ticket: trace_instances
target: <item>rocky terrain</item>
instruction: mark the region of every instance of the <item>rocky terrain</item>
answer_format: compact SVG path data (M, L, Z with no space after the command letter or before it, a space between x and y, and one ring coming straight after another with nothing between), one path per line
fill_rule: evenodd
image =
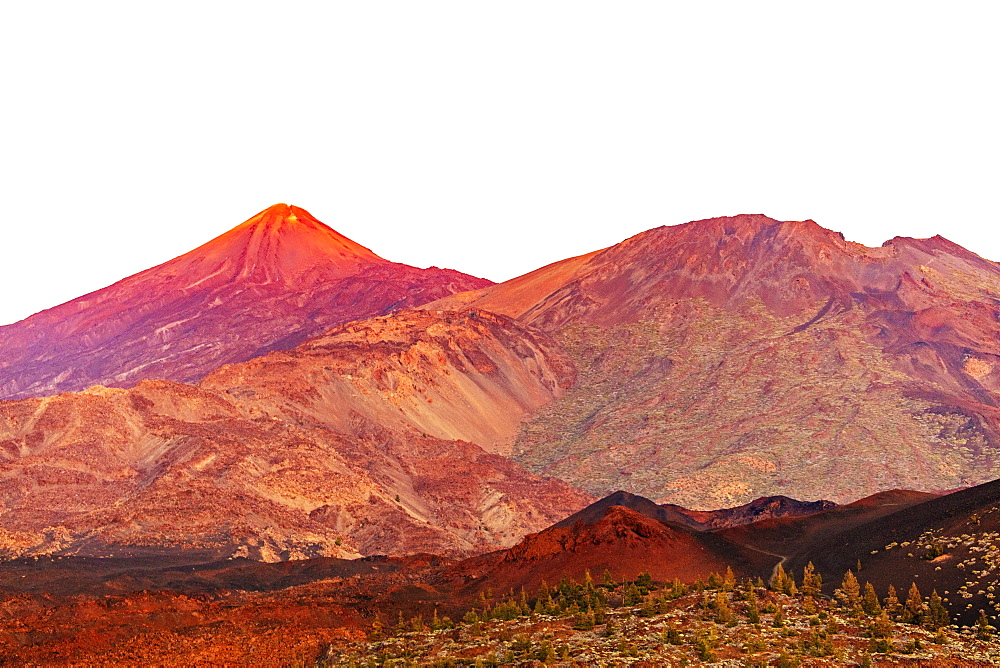
M939 497L897 491L808 514L782 514L802 511L793 503L762 521L718 530L697 530L650 516L675 511L630 494L600 501L510 548L457 561L426 555L258 563L240 558L204 563L197 554L125 558L40 557L7 561L0 570L0 657L14 665L114 662L127 664L188 665L201 663L337 665L495 665L590 665L604 661L624 665L816 665L988 666L1000 661L997 608L992 595L999 482Z
M553 475L601 496L619 488L697 510L737 505L767 494L845 502L891 488L946 491L1000 477L1000 462L995 454L1000 346L996 326L1000 313L1000 267L940 237L917 239L896 237L877 249L853 243L813 222L781 222L761 216L735 216L653 229L600 252L563 261L502 284L444 298L429 308L475 308L504 313L550 333L580 370L577 382L567 394L541 411L523 427L513 457L534 471Z
M131 389L96 388L52 397L0 402L0 553L9 557L34 554L109 556L196 549L219 556L247 556L268 561L313 557L428 552L464 554L507 546L584 506L591 497L556 480L539 477L471 442L474 437L498 450L513 439L520 418L562 393L573 377L573 369L542 335L498 314L413 312L345 325L289 351L222 368L196 386L164 381L145 381Z
M194 382L222 364L247 360L273 350L289 349L339 323L413 307L455 292L483 287L491 282L446 269L419 269L386 260L329 228L299 207L277 204L191 252L109 286L0 329L0 398L36 397L86 389L91 386L130 387L147 378Z
M747 582L698 584L691 588L661 582L641 587L635 582L601 587L566 581L519 606L512 598L460 620L413 617L363 643L335 640L320 657L317 666L355 668L386 665L451 666L583 666L606 665L641 667L703 665L746 666L916 666L927 668L967 668L995 666L1000 659L1000 650L993 625L962 629L901 621L903 616L858 614L825 599L789 594ZM579 600L596 600L596 611L581 612ZM539 599L553 602L539 607Z

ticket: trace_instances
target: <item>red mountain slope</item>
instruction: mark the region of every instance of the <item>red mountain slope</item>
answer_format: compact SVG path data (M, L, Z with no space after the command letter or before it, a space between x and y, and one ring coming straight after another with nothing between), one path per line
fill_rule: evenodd
M512 439L519 419L561 393L573 372L544 335L494 314L406 312L341 326L293 350L221 368L198 387L166 381L145 381L130 389L97 388L50 397L0 402L0 556L47 554L113 556L198 550L209 558L239 555L265 560L426 552L464 554L513 545L525 533L539 530L585 505L592 497L557 480L539 477L467 440L471 435L497 445Z
M0 398L20 398L80 390L95 384L128 388L141 380L158 378L186 382L195 381L222 364L246 360L272 350L290 348L338 323L412 307L458 291L484 287L490 282L450 270L417 268L389 262L324 225L300 208L279 203L195 250L107 287L0 329Z
M508 314L551 333L580 370L576 386L525 425L513 456L533 470L556 476L601 495L619 488L690 508L720 508L774 495L845 502L889 488L945 491L1000 477L1000 356L1000 267L940 237L921 239L896 238L876 249L853 243L813 222L785 222L745 214L649 230L603 251L557 263L505 283L446 298L427 307L481 308Z
M518 544L504 551L466 560L450 568L444 578L459 582L467 578L471 584L462 588L463 595L488 590L495 592L526 590L533 591L543 582L554 583L565 575L582 581L587 570L597 579L606 569L617 581L636 578L640 572L649 572L655 580L668 581L675 577L688 582L707 577L713 572L721 574L730 566L740 578L768 572L776 560L772 555L744 548L720 536L653 518L640 511L617 505L603 505L588 514L591 521L580 520L571 525L560 523L536 534L528 535Z

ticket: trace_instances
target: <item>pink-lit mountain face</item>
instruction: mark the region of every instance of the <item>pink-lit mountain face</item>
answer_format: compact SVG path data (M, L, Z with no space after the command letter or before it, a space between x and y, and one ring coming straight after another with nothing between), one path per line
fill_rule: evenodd
M109 286L0 329L0 398L24 398L81 390L96 384L112 387L130 387L145 379L163 379L194 382L222 364L243 361L273 350L289 349L339 323L412 307L461 291L486 287L491 282L448 269L420 269L388 261L333 230L300 208L278 203L215 239L186 254Z
M473 308L505 314L550 334L580 372L572 389L526 422L513 448L513 458L535 472L554 476L599 495L620 489L691 508L710 509L743 504L763 495L845 502L892 488L944 491L1000 478L1000 266L940 237L917 239L897 237L874 249L851 242L811 221L779 221L753 214L652 229L605 250L558 262L502 284L440 300L427 309Z

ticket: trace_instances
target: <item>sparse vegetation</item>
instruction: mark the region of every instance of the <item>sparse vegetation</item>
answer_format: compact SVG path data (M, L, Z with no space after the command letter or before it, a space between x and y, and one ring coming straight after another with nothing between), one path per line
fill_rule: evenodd
M974 628L951 627L941 597L935 592L925 601L916 586L911 587L905 604L900 605L892 588L881 602L871 584L859 585L853 572L847 573L835 599L820 597L812 589L816 572L810 565L803 574L803 587L797 587L794 576L778 569L768 589L748 580L738 582L729 575L714 575L689 587L679 582L655 583L645 573L632 582L596 585L588 575L582 584L564 577L554 588L543 584L534 595L507 596L491 605L469 611L454 628L433 620L430 628L415 629L413 621L401 625L394 636L328 652L318 663L322 666L449 666L460 667L517 665L532 660L555 665L649 665L653 664L688 665L730 660L748 666L868 665L892 657L977 660L986 665L1000 660L1000 646L993 642L995 630L983 613ZM608 605L617 599L621 607Z

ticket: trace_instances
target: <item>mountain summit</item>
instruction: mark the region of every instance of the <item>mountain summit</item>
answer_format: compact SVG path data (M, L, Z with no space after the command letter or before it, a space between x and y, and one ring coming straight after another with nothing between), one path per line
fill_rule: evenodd
M276 204L222 235L171 262L173 269L182 275L220 272L228 277L263 283L280 282L294 285L318 274L326 278L354 275L367 266L391 264L367 248L345 237L315 218L304 209L286 204Z
M222 235L181 256L104 288L0 329L0 398L21 398L81 390L96 384L127 388L146 378L194 382L222 364L247 360L272 350L289 348L339 323L411 307L461 291L489 286L491 282L446 269L420 269L388 261L323 224L302 208L277 203Z

